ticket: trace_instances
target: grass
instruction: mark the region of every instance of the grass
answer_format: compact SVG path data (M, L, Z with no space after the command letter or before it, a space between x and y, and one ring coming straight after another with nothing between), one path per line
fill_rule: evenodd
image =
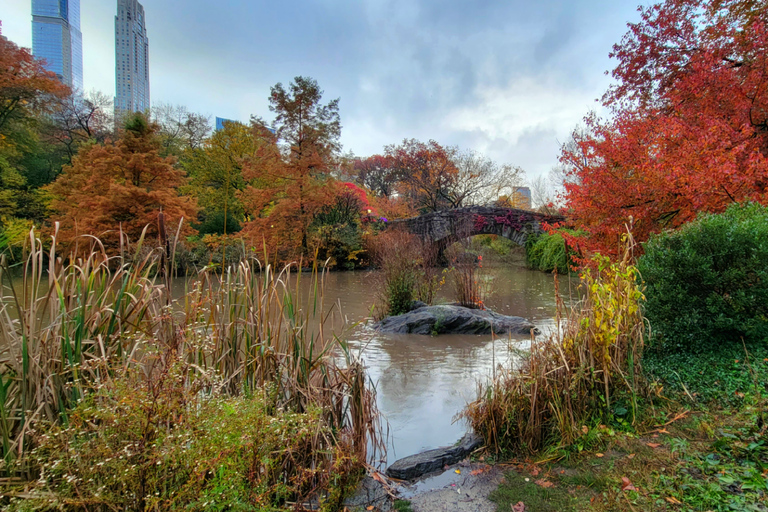
M768 380L768 366L764 347L739 347L730 346L709 354L666 354L663 358L650 349L644 362L647 378L657 393L643 403L647 414L632 429L619 429L606 426L592 428L568 449L540 454L532 460L541 462L522 461L517 464L518 470L506 479L493 496L500 510L509 511L511 506L523 500L528 510L580 510L597 512L676 511L690 512L761 511L768 509L768 419L765 384ZM534 482L541 479L551 482L553 487L543 487ZM576 449L580 442L583 450Z
M158 430L171 436L186 414L192 419L206 397L236 398L259 395L266 400L266 415L317 414L311 442L302 444L302 467L322 468L352 457L358 467L382 447L373 386L344 341L333 334L334 310L323 303L323 272L315 265L308 297L301 294L301 275L288 266L279 271L251 259L226 269L220 276L208 268L190 281L183 297L174 300L170 291L170 269L175 266L164 255L173 253L170 240L163 248L142 252L143 238L125 254L148 254L142 259L108 258L96 239L84 258L58 254L55 239L48 250L34 234L30 233L21 286L15 286L5 262L0 266L0 281L6 285L0 297L0 434L2 438L2 474L36 480L42 460L28 457L47 429L71 424L73 411L88 397L105 390L121 379L133 387L133 395L150 397L134 406L147 417L147 435L155 436ZM169 393L161 392L174 360L184 369ZM292 481L299 465L286 464L280 469L283 481ZM179 410L162 422L161 406ZM322 495L327 489L320 485L315 490ZM55 486L48 491L66 492Z
M754 403L738 411L720 411L688 415L674 423L640 435L617 434L604 442L600 450L582 454L567 461L520 465L520 471L506 476L506 481L493 496L500 510L510 510L510 505L522 500L530 510L579 510L601 512L630 512L643 510L666 511L759 511L768 506L768 448L765 444L765 427L758 427L758 420L765 403ZM552 487L543 487L535 482L549 481Z
M411 506L410 501L406 500L395 500L393 503L393 509L397 512L414 512Z

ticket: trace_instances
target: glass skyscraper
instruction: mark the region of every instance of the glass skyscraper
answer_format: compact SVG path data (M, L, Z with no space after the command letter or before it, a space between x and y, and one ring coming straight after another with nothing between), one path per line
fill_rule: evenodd
M82 35L80 29L80 0L32 0L32 43L33 55L38 59L45 61L45 67L56 74L60 80L74 89L82 91L83 87L83 64Z
M147 111L150 107L149 62L148 57L148 41L144 10L141 4L136 0L117 0L117 7L118 11L115 20L116 80L115 109L117 113L124 112Z

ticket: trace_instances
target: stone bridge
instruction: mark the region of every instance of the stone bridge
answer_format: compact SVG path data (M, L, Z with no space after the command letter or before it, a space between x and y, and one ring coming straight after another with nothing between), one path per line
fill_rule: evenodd
M565 218L558 216L552 216L519 209L496 207L473 206L462 208L434 212L407 219L396 220L391 223L392 227L406 230L438 245L440 252L455 242L468 237L484 234L492 234L506 238L523 247L529 235L543 233L542 224L561 222Z

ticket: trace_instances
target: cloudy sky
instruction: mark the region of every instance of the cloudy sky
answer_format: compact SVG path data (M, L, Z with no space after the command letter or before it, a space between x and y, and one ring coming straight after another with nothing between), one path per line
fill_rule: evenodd
M364 157L382 151L383 146L412 138L481 151L498 162L522 166L530 178L547 173L557 162L558 146L589 111L600 107L596 102L611 81L604 73L614 67L607 54L627 30L626 23L639 20L638 0L284 0L271 1L144 0L150 46L151 101L184 105L195 112L246 121L252 113L271 120L268 104L269 87L299 75L314 77L325 91L325 99L340 98L343 149ZM96 89L114 95L114 32L115 0L81 0L81 10L86 90ZM3 35L20 45L31 47L31 0L2 0L0 11Z

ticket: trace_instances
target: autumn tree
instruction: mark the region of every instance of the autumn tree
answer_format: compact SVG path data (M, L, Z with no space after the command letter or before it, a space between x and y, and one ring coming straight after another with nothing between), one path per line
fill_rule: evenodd
M321 103L323 92L314 79L297 76L287 89L280 83L271 88L270 109L275 115L272 129L281 150L282 161L280 166L268 158L251 165L248 174L250 178L269 177L272 184L268 188L251 188L250 203L251 211L261 212L249 225L247 231L257 244L264 239L272 247L280 246L294 256L309 255L308 233L310 224L315 216L333 197L331 172L341 147L339 142L341 126L338 108L338 98L325 104ZM254 118L253 125L265 125L261 120Z
M70 90L65 86L24 48L18 46L4 37L0 35L0 228L12 217L19 215L28 194L26 161L37 142L36 126L38 117L51 111L52 106L58 98L66 97Z
M488 157L476 151L470 150L462 151L454 147L451 151L452 160L458 172L456 174L447 189L447 199L453 209L465 206L489 204L502 194L511 195L523 184L524 172L522 168L509 165L499 165Z
M47 111L51 106L52 100L58 97L63 97L69 94L69 89L60 82L53 73L46 70L41 62L35 59L27 49L21 48L3 36L0 36L0 133L5 134L10 124L16 121L28 120L38 113Z
M380 197L388 198L393 195L397 181L392 159L386 156L380 155L375 155L365 158L356 158L353 164L353 168L355 172L355 178L358 183L368 188L371 192Z
M390 145L385 148L385 155L390 161L398 183L398 191L418 210L423 213L437 211L452 207L451 188L458 178L459 171L452 159L449 151L434 140L424 143L414 139L405 139L401 145Z
M641 22L633 24L611 55L619 61L612 74L617 82L602 99L613 115L609 121L589 116L585 133L576 136L575 147L564 149L561 159L570 173L565 196L574 220L590 234L582 243L585 249L615 253L624 225L632 223L636 239L641 240L665 228L674 228L694 218L699 211L722 212L730 203L749 199L765 203L768 199L768 101L764 77L768 76L768 3L740 0L670 0L641 10Z
M53 212L51 220L61 222L60 241L71 241L84 234L97 235L108 248L115 249L120 244L119 235L120 231L132 241L137 240L147 225L148 240L154 240L158 235L158 214L162 209L168 226L176 226L181 218L194 220L196 211L194 200L179 196L178 188L186 183L184 173L175 167L173 158L159 156L160 144L157 136L158 126L149 122L141 113L128 116L125 128L116 142L89 146L85 148L74 158L71 166L66 166L57 180L47 188L53 198L51 205Z

